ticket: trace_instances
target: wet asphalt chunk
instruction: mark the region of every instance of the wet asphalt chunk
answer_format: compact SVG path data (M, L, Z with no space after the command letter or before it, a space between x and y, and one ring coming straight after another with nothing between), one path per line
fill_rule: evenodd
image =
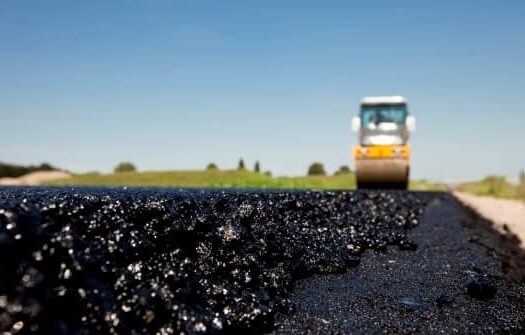
M473 217L448 195L389 191L383 192L246 191L96 188L0 188L0 331L15 333L78 334L103 333L139 334L265 332L286 333L439 333L521 333L524 328L524 291L520 267L509 260L522 256L519 251L506 249L513 239L503 241L489 230L478 232Z

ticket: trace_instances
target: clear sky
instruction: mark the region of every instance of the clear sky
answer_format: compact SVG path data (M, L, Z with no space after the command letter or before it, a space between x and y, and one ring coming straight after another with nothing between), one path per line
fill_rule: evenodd
M131 160L142 170L203 168L211 160L224 168L234 168L242 155L250 168L257 159L276 175L303 175L311 161L322 161L331 173L342 164L351 164L351 146L356 141L349 124L363 95L406 95L419 126L413 137L413 176L444 180L476 179L490 173L515 176L525 163L525 1L347 1L268 0L262 1L175 0L109 1L0 0L0 161L26 164L45 161L76 172L95 170L109 172L118 161Z

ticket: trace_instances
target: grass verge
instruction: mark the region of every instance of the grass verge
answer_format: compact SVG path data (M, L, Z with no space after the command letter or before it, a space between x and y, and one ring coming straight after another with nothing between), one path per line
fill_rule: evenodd
M525 200L525 184L517 185L508 182L505 177L495 176L490 176L479 181L462 183L457 188L458 191L483 196L490 196L499 198L518 199Z
M104 175L100 174L88 174L76 175L70 178L58 180L48 183L50 185L83 185L128 186L193 187L239 188L303 188L326 189L355 189L355 174L349 174L334 176L281 177L272 178L266 175L244 170L217 170L205 171L160 171L117 173Z
M78 185L101 186L145 186L168 187L198 187L221 188L233 188L312 189L356 189L355 175L353 173L327 176L281 177L273 177L245 170L210 170L196 171L165 171L131 172L108 174L101 174L93 173L76 175L70 178L52 181L46 184L51 185ZM410 181L410 190L445 190L445 186L423 180Z

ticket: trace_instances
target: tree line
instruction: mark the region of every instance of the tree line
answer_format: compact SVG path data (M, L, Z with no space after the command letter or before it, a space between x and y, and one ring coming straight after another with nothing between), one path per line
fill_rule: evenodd
M309 176L326 176L327 174L323 164L319 162L313 162L308 168L306 175ZM129 162L121 162L115 167L114 171L115 173L136 172L137 170L134 164ZM346 165L342 165L334 174L335 176L349 174L353 171ZM243 158L240 158L237 165L237 170L242 171L247 170L245 162ZM206 170L211 171L215 171L219 170L218 164L211 162L206 166ZM257 173L261 173L261 163L257 160L254 165L253 172ZM264 175L270 176L272 175L270 171L265 171Z
M313 162L308 168L306 175L311 176L323 176L327 175L326 171L323 164L319 162ZM340 175L349 174L352 172L348 165L342 165L333 175ZM246 170L246 164L242 158L238 161L237 170ZM253 171L257 173L261 173L261 166L259 161L256 161L254 165ZM208 170L218 170L218 166L214 163L210 163L206 168ZM266 171L265 174L270 175L272 174L268 171Z
M43 163L39 165L32 165L26 166L4 163L0 163L0 177L10 177L14 178L22 176L32 172L43 171L60 170L53 166L48 163Z

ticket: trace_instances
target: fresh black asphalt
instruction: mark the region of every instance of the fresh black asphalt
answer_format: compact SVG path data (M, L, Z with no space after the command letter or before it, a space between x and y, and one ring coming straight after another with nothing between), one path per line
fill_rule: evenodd
M48 188L0 187L0 331L15 334L118 334L293 333L459 333L523 333L525 328L525 255L512 235L499 233L448 194L393 191L243 191L124 188Z

